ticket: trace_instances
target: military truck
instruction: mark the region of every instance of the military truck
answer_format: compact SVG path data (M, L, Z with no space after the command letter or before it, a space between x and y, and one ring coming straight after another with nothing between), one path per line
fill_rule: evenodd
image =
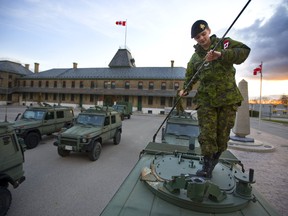
M174 113L167 119L165 127L162 128L162 134L161 139L162 143L187 146L192 150L196 147L194 146L199 146L198 138L200 131L198 123L197 111L192 111L194 112L188 113L189 112Z
M129 120L131 118L132 112L132 104L130 102L126 102L122 101L124 102L118 102L114 105L113 106L113 107L116 111L120 113L121 119L122 120L124 120L126 116Z
M39 143L43 135L51 135L52 133L59 132L63 127L68 128L73 125L74 117L74 112L72 107L58 106L47 106L43 107L28 107L22 115L20 119L14 122L13 126L16 132L17 136L23 138L26 145L28 149L35 148Z
M6 215L6 214L10 206L12 201L12 197L11 193L9 189L9 185L13 186L13 188L17 188L25 179L23 168L24 156L23 152L24 150L22 146L18 140L14 130L11 123L5 122L0 122L0 216Z
M96 106L86 110L78 115L75 122L74 126L66 130L62 131L59 135L57 140L54 144L58 150L58 154L63 157L68 156L72 152L84 152L88 153L89 159L92 161L96 161L100 156L103 144L112 138L115 145L120 144L122 129L122 123L121 119L120 114L110 107L104 107Z

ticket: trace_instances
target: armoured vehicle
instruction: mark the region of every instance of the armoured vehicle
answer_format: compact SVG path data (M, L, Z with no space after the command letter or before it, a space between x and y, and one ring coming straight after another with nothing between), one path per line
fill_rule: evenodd
M117 102L113 107L116 111L120 113L121 119L124 120L126 116L129 120L131 118L132 112L132 104L128 102Z
M46 106L42 107L28 107L22 115L20 119L14 122L14 126L17 136L23 138L28 149L35 148L39 143L43 135L52 135L50 134L60 131L64 127L71 127L73 124L74 116L74 112L72 107L58 106Z
M70 152L87 152L90 160L93 161L97 160L101 154L102 144L106 142L111 139L113 139L113 143L116 145L120 143L122 130L122 122L119 113L114 110L110 107L103 107L98 106L87 109L85 112L80 113L76 119L74 126L68 129L63 131L59 134L58 139L53 145L58 146L58 154L63 157L68 156Z
M10 123L6 122L0 122L0 216L6 215L7 212L11 204L12 198L11 192L8 190L10 184L13 188L17 188L25 179L23 168L24 156L23 152L24 150L18 140L14 130Z
M264 216L279 215L276 211L252 186L255 182L254 175L254 170L245 171L244 166L239 159L228 150L222 153L221 157L212 174L212 178L208 178L200 177L196 175L197 170L202 168L203 159L197 138L199 131L197 128L189 128L197 133L181 136L186 129L198 121L189 117L177 116L173 116L168 118L166 125L161 138L162 142L155 141L156 133L151 141L140 153L139 160L124 181L118 190L102 212L100 216L128 216L132 215L145 216L158 216L163 215L167 216L216 215L234 216L235 215L252 216L259 215ZM181 127L175 127L170 132L170 124L184 125L184 122L190 122L187 126L182 126L183 130L175 131ZM195 142L191 141L194 135ZM180 137L176 137L179 132Z

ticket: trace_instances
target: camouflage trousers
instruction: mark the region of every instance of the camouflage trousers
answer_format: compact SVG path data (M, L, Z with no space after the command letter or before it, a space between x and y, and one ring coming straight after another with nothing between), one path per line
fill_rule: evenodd
M222 152L226 150L228 141L229 141L230 131L233 127L235 122L236 112L239 105L229 105L225 106L219 107L214 107L200 106L197 111L199 124L200 128L200 134L198 138L199 140L202 155L209 156L217 152Z

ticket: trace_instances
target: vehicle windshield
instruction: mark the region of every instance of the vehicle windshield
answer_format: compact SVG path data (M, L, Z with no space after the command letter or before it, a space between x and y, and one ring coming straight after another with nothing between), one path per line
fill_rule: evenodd
M27 110L23 113L22 118L23 119L30 119L41 120L43 119L45 115L45 111L29 110Z
M167 134L171 134L179 136L185 136L194 137L198 137L200 132L199 128L200 127L196 125L178 124L169 123L166 127L166 132Z
M97 126L102 126L104 122L104 118L106 117L102 116L92 115L83 114L79 114L76 120L76 123L81 124Z
M124 110L124 106L122 106L114 105L113 108L117 111L123 111Z

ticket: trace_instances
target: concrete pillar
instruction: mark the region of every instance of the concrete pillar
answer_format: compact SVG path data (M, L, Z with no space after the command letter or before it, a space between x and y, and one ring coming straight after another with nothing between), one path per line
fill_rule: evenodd
M238 86L241 93L244 99L241 104L237 111L236 118L234 126L232 130L235 135L239 137L244 137L250 134L250 125L249 108L248 89L248 84L244 79L240 81Z

